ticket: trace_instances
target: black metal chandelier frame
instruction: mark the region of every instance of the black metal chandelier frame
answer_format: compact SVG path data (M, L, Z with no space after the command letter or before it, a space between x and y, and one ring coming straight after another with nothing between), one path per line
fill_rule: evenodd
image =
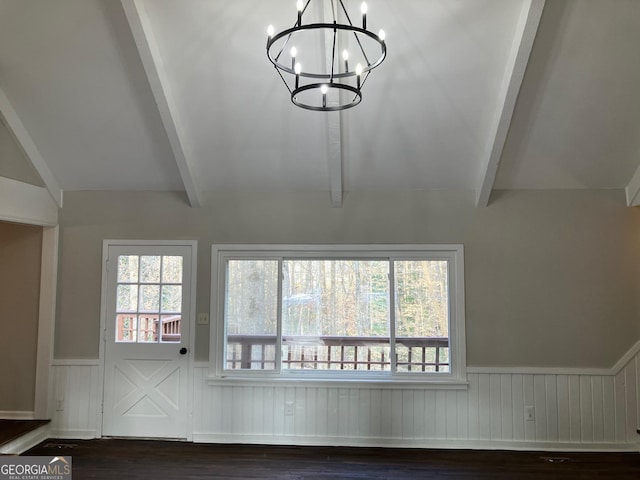
M383 32L377 35L367 29L366 11L363 11L362 27L354 26L342 0L337 1L348 23L338 23L335 5L336 0L331 0L333 19L332 23L316 23L302 24L302 18L312 0L308 0L303 8L298 10L298 18L293 27L274 34L270 32L266 44L267 55L290 93L292 102L299 107L315 111L339 111L354 107L362 101L362 89L372 70L380 65L386 57L387 50ZM300 32L317 32L324 31L326 35L332 35L331 59L327 71L315 72L302 70L294 61L289 65L284 64L280 59L292 36ZM357 65L355 69L350 69L347 60L344 61L344 71L339 71L336 60L336 50L338 46L338 31L352 32L366 65ZM364 35L378 43L381 54L371 62L358 35ZM339 101L331 104L327 102L327 94L330 88L338 92ZM319 91L315 98L321 99L316 103L311 103L300 93ZM279 49L274 47L281 39L285 39ZM302 84L300 78L311 79L309 83ZM355 82L348 83L337 81L355 79ZM294 76L288 82L285 78L285 74Z

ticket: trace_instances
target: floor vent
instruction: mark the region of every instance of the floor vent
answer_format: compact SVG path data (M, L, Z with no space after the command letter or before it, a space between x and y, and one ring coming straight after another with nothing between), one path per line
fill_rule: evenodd
M573 461L574 460L568 457L540 457L543 462L548 463L556 464L569 463Z
M71 449L75 448L78 444L64 443L47 443L43 445L43 448L50 448L67 449Z

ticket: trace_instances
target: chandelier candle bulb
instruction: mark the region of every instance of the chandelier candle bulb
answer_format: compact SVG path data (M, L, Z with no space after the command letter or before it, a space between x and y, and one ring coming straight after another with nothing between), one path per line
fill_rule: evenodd
M357 80L357 88L360 89L361 85L361 77L363 69L361 65L362 64L357 64L355 69Z
M303 0L298 0L297 3L298 22L298 26L302 26L301 21L303 9Z
M347 72L349 71L348 62L349 54L347 50L344 50L342 54L343 60L344 60L345 72Z
M296 70L295 69L297 52L297 48L294 46L293 46L290 51L292 60L292 69Z
M328 86L327 85L323 85L321 86L322 100L322 104L323 108L326 108L326 98L328 90Z
M384 30L381 29L379 32L378 36L380 40L384 42L386 38L386 34Z
M273 37L275 29L274 29L273 25L269 25L267 28L267 30L268 38L271 39Z
M367 2L362 2L361 6L362 20L363 29L367 30L367 17L368 7L366 3Z
M299 88L299 77L302 70L301 64L300 63L296 63L294 67L294 71L296 76L295 79L295 87L296 89Z

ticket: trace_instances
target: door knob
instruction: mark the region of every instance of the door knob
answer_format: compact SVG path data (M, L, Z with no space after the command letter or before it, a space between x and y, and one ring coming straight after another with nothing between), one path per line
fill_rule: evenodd
M188 351L186 347L182 347L179 352L181 355L185 355Z

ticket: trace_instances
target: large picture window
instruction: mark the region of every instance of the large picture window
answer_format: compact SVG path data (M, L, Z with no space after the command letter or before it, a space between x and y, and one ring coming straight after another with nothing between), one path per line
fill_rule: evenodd
M409 375L442 380L462 378L464 373L464 315L462 246L385 246L383 250L373 246L326 247L314 246L271 246L263 248L247 246L213 246L214 279L213 312L217 312L219 340L211 345L217 354L215 368L220 376L259 376L398 379Z

